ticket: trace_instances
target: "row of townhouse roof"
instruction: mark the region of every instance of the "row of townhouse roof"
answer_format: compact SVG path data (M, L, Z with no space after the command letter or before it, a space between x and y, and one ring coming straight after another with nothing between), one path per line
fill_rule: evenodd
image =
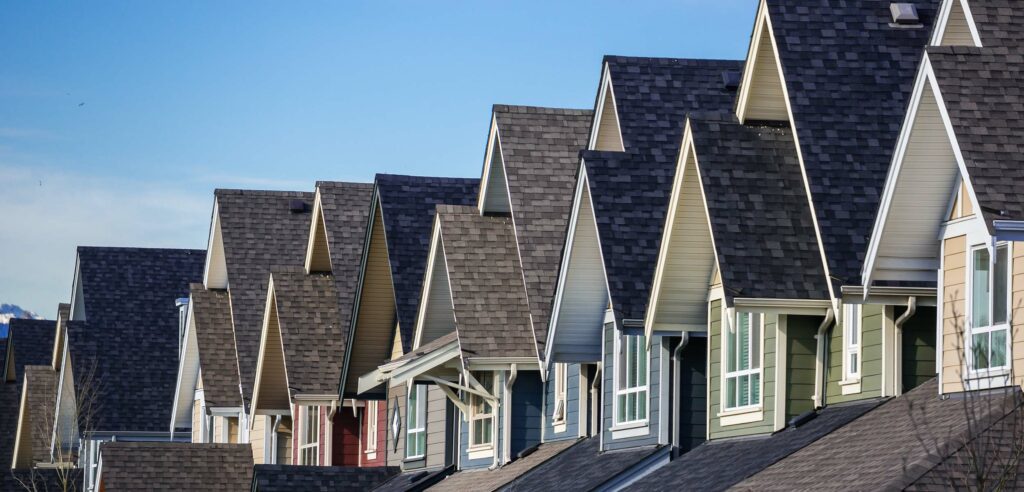
M745 61L604 57L593 110L494 105L480 179L377 175L373 184L318 182L313 192L216 190L207 251L79 247L70 304L61 304L57 321L13 321L2 361L0 458L11 462L4 488L74 483L84 490L714 490L1022 488L1024 335L1015 316L1024 297L1024 177L1021 164L1024 102L1024 10L1007 0L823 1L761 0Z

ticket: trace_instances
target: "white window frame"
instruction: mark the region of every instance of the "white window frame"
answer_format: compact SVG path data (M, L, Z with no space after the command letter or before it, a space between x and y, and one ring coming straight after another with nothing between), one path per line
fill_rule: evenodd
M763 375L764 357L764 316L758 313L748 312L737 312L730 319L731 323L723 323L722 334L721 364L722 369L720 403L723 413L736 413L761 410L764 397L764 379ZM728 371L728 349L726 345L730 342L730 330L738 329L740 318L743 314L751 317L750 329L757 325L758 331L757 336L758 348L757 352L758 362L757 367L734 371ZM744 376L751 376L756 374L758 378L758 401L744 405L728 406L728 381L733 378L737 379ZM754 343L754 337L748 337L748 343ZM752 349L749 354L753 355Z
M365 453L370 454L377 452L379 424L379 401L375 400L366 401L365 410L365 414L367 422Z
M1013 254L1010 243L1001 241L991 248L987 244L973 245L968 248L966 261L968 265L966 279L965 312L966 310L965 322L969 329L964 330L965 336L964 341L966 368L970 378L980 378L1004 375L1009 371L1011 361L1011 333L1010 329L1012 312ZM989 250L989 292L988 311L990 319L988 326L978 327L974 326L974 293L975 253L984 249ZM1000 366L990 366L986 368L976 369L974 365L974 349L973 345L975 335L987 334L989 338L989 359L991 363L991 342L992 334L1001 331L1005 332L1006 345L1004 353L1005 364ZM1005 248L1007 261L1006 268L1006 318L1003 322L997 323L992 322L995 312L995 295L994 297L996 259L999 250Z
M861 306L856 304L845 304L844 309L843 326L843 366L844 382L856 382L860 380L863 363L862 347L863 343L863 331L861 311Z
M614 373L613 377L615 389L614 410L614 422L616 426L647 424L650 411L650 352L647 348L646 335L628 335L619 331L615 337L614 366ZM622 380L630 378L628 372L630 361L630 355L624 350L624 343L633 343L637 343L638 353L641 348L644 352L642 359L643 363L642 369L638 361L636 367L638 372L633 376L637 381L643 375L643 383L632 386L625 386L629 383ZM638 406L642 400L644 408L642 415L638 410L634 419L628 419L620 412L622 404L620 400L627 399L630 394L635 394Z
M565 423L567 416L567 397L568 375L568 364L564 363L555 363L553 380L554 384L554 406L552 416L552 423L556 425Z
M318 406L309 406L303 405L299 407L300 425L298 452L299 455L297 460L299 465L316 466L320 465L319 455L320 433L320 410ZM309 439L311 429L314 440ZM311 458L307 457L311 450Z
M409 386L406 397L406 437L405 435L406 460L422 458L426 455L426 407L427 391L426 386L414 383ZM416 453L411 452L415 450L410 450L411 436L423 434L423 448ZM411 425L410 421L415 414L416 418L416 426ZM412 401L414 392L416 395L415 408L413 408Z
M496 431L496 403L472 392L469 396L469 450L493 449ZM481 383L490 394L496 395L497 374L493 372L474 373L475 378ZM476 424L477 420L490 427L490 440L477 442ZM490 412L486 413L482 411L485 405L490 406ZM489 385L487 379L490 378Z

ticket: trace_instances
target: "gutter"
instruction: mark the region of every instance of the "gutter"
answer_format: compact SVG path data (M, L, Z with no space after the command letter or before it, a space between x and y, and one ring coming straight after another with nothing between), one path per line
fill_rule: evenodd
M680 425L681 399L680 393L682 369L681 371L682 355L684 350L688 344L690 337L689 332L684 331L681 336L681 340L673 352L673 387L670 388L673 392L672 402L673 408L671 424L671 431L672 433L670 441L672 445L670 453L670 460L674 460L680 455L679 430Z
M517 378L518 369L516 364L512 364L509 372L509 376L505 383L505 392L503 396L505 403L502 407L502 418L504 422L503 428L502 445L503 462L508 463L511 459L511 450L510 446L511 432L511 414L512 388ZM495 461L493 466L497 468L498 462L498 453L495 451Z
M835 311L830 307L826 312L826 316L818 328L815 337L817 341L817 375L815 401L816 407L821 408L825 406L825 400L827 381L826 371L828 367L828 355L826 336L830 327L834 325L835 319Z

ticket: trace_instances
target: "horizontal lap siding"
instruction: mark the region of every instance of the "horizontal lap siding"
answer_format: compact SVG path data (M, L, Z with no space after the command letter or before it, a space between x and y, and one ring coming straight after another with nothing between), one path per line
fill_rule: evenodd
M692 337L683 351L681 366L681 383L677 383L677 387L680 392L680 399L681 405L679 419L680 428L679 432L680 446L683 451L688 451L706 440L707 428L707 352L708 346L707 339L702 337Z
M614 425L615 384L614 377L615 373L614 360L615 343L614 338L618 333L613 323L605 324L604 333L604 364L602 385L603 389L603 405L604 425L602 430L604 434L603 443L604 450L611 450L658 444L660 413L660 385L662 374L662 336L656 336L652 338L650 351L648 381L648 413L649 431L646 435L628 438L614 439L610 430Z
M360 466L360 422L358 417L354 415L351 408L339 408L335 414L334 423L333 449L332 466ZM322 452L324 447L320 446ZM327 418L322 414L323 419Z
M427 391L427 418L426 467L444 467L445 463L446 428L447 399L442 390L434 385L429 385Z
M385 431L388 437L385 443L387 458L387 464L394 467L401 466L405 457L406 405L406 384L398 384L393 386L389 387L388 393L387 410L387 421L385 427ZM399 417L399 432L395 436L392 424L396 411Z
M942 276L943 287L942 292L943 319L942 330L942 391L946 393L963 391L962 372L964 363L963 342L961 333L965 326L966 254L966 235L944 240Z
M843 395L839 382L844 379L844 358L845 328L839 324L832 327L829 345L829 365L827 379L826 403L832 404L881 396L882 380L884 306L872 304L864 304L861 308L861 338L862 342L861 389L859 393Z
M1013 262L1012 273L1013 277L1012 286L1011 306L1012 332L1012 343L1011 347L1013 359L1012 369L1018 385L1024 386L1024 242L1015 242L1012 246Z
M543 391L543 385L538 371L520 371L513 386L512 397L510 440L510 453L513 458L520 452L541 442Z
M902 327L902 377L902 392L906 392L935 377L936 337L936 307L918 306L916 312ZM906 308L896 308L894 315L897 319L902 314Z
M483 458L472 460L468 456L470 440L469 442L470 423L467 416L460 415L459 424L459 435L460 469L464 469L487 468L493 464L493 455ZM502 415L504 410L503 406L504 404L503 390L504 386L504 372L495 372L494 377L497 395L501 402L494 410L497 415ZM494 427L492 437L493 449L501 449L502 444L503 430L501 419L497 417Z
M566 406L566 419L565 432L555 432L552 422L555 406L555 385L553 380L549 378L544 384L545 395L543 412L544 428L544 441L547 442L577 438L579 434L580 416L579 404L580 400L580 364L568 364L566 369L567 375ZM554 372L553 368L549 373L553 378Z
M819 317L805 316L787 316L787 329L786 400L786 420L813 409L816 383L816 359L817 343L815 337L819 326L823 319Z
M387 432L388 420L387 401L379 401L376 414L372 414L368 413L369 407L369 401L364 409L363 414L364 421L361 426L361 432L363 436L361 443L362 461L362 466L372 467L375 466L385 466L386 462L385 458L387 454ZM371 459L369 454L364 453L371 441L376 442L376 457ZM377 431L375 435L369 435L368 419L376 419L377 423Z
M709 398L710 426L709 433L711 439L770 433L774 430L776 347L777 316L766 316L763 340L764 353L762 375L763 382L762 397L763 418L759 421L750 423L722 426L719 414L722 410L722 385L723 381L722 352L722 310L720 299L710 302L709 323Z

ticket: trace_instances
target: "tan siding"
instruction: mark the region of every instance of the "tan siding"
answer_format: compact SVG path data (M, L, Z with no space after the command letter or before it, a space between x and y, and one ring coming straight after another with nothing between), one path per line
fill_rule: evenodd
M966 254L966 236L958 236L944 240L943 274L942 355L942 392L962 392L963 350L962 330L965 322L965 309L966 269L964 265Z
M455 320L446 262L443 252L442 242L435 243L435 247L431 253L433 257L433 261L429 279L429 287L419 343L426 344L450 333L455 330Z
M404 355L404 351L402 345L399 327L398 328L397 324L394 330L394 334L391 352L391 360L393 360L401 357Z
M963 183L959 191L959 199L962 205L962 216L969 216L974 214L973 203L970 198L968 194L967 187L966 183Z
M228 425L228 443L239 443L239 422L237 417L230 417L225 419Z
M375 215L359 302L355 333L346 382L346 391L355 391L359 377L372 371L385 361L392 338L395 321L395 302L385 236L381 212L379 207Z
M291 417L282 417L277 433L277 464L294 464L292 460L292 439L293 435L292 428L292 421Z
M494 140L489 161L489 165L486 188L484 193L483 208L483 212L496 213L507 213L511 211L510 199L509 198L506 177L500 147L500 138L496 136Z
M191 438L193 443L201 442L201 421L202 417L201 410L201 400L193 400L192 419L192 423Z
M754 68L751 74L750 87L746 103L744 119L751 120L788 121L789 118L782 83L782 79L774 52L772 39L767 24L762 31L754 61Z
M944 30L942 38L939 44L943 46L974 46L974 42L965 13L959 0L954 0L953 5Z
M1012 266L1013 286L1011 301L1011 310L1012 328L1011 332L1013 364L1012 369L1017 384L1024 386L1024 242L1016 242L1012 245L1013 251L1013 262Z
M390 387L388 393L386 426L387 438L384 444L387 449L387 462L388 466L401 466L405 455L405 441L404 436L406 421L406 384L398 384ZM396 437L393 432L392 420L396 409L396 403L398 413L400 417L400 431Z
M331 272L332 270L330 259L329 247L323 214L318 201L316 212L314 216L315 223L314 228L313 247L310 255L309 266L311 272Z
M281 337L276 306L276 299L271 291L271 303L265 327L266 335L266 343L263 347L261 373L257 379L258 385L256 389L257 401L254 402L257 410L279 410L289 408L290 403Z
M427 423L426 466L430 467L437 466L444 466L444 453L446 438L445 418L446 410L446 397L440 388L435 385L430 385L427 391Z
M609 80L601 111L601 116L595 141L595 150L604 151L623 151L620 127L619 127L616 110L614 102L614 93L612 85Z
M213 442L218 443L223 443L224 441L223 437L224 433L225 425L225 418L217 416L213 418Z
M253 452L254 464L266 464L265 450L266 426L268 417L261 415L253 416L253 423L250 432L250 442Z

